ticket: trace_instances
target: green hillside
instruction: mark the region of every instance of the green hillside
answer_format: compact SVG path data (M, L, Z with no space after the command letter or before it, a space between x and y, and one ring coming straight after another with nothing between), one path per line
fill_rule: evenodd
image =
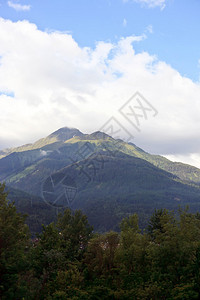
M193 211L199 210L200 196L199 184L200 180L200 169L181 163L174 163L161 156L149 154L131 143L126 143L121 140L116 140L109 136L100 132L89 134L83 134L77 129L66 128L62 128L45 138L33 144L1 152L7 154L0 159L0 182L4 181L12 188L21 190L38 198L44 197L43 190L49 186L50 178L58 182L63 176L71 179L76 183L77 191L75 199L70 203L63 203L67 199L62 199L60 206L69 206L73 209L83 209L95 229L103 231L113 228L123 217L135 212L139 213L142 227L146 222L149 216L156 208L163 208L176 209L179 205L184 206L188 204ZM32 206L37 212L38 206L44 212L40 219L46 222L51 219L56 210L39 199L39 206L35 198L32 202ZM23 207L23 211L33 215L37 215L26 202L18 200L18 208ZM45 213L49 214L49 218L45 219ZM51 194L52 199L55 194Z
M71 209L81 209L86 213L91 224L99 231L104 231L112 229L119 229L112 227L120 222L122 218L136 212L140 215L141 226L144 228L149 217L153 212L155 208L165 208L177 210L179 206L185 207L187 204L193 212L200 209L200 188L183 183L179 178L168 172L161 170L144 160L119 153L114 157L100 153L96 156L92 156L87 159L71 165L53 174L53 179L56 183L62 177L70 176L76 182L77 190L76 196L71 205ZM81 174L80 170L85 170Z
M156 155L152 155L144 151L133 144L126 143L120 140L116 140L104 134L98 132L90 135L84 135L75 129L63 128L52 134L46 138L41 140L30 146L21 147L15 150L19 152L13 152L0 160L0 180L5 181L14 187L39 195L40 193L41 180L43 180L49 175L70 164L74 161L78 161L85 158L93 153L98 153L98 151L108 151L110 156L114 156L116 152L122 153L145 160L157 167L173 174L180 178L182 180L191 183L199 184L200 180L200 169L181 163L174 163L163 157ZM25 151L24 150L26 147L33 148ZM84 151L88 153L80 153Z
M28 225L33 236L34 236L39 232L41 232L42 228L42 224L46 225L50 223L56 219L57 215L57 211L53 208L45 203L42 198L35 196L29 194L20 190L17 190L7 186L6 189L7 194L8 192L8 198L10 202L14 202L15 205L18 211L22 213L27 215L26 222Z

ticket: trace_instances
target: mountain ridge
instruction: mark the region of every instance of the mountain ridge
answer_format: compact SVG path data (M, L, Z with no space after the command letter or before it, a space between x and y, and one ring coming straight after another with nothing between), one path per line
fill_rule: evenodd
M32 144L28 144L20 147L3 150L5 154L0 157L0 180L7 178L1 176L2 171L1 166L2 159L4 159L13 153L21 153L23 152L26 157L27 155L26 151L39 150L32 153L34 158L32 156L32 162L39 160L45 157L44 156L48 157L53 151L60 151L66 144L73 145L78 144L80 145L85 142L89 142L93 148L94 151L98 151L99 148L108 150L108 148L111 152L120 151L129 155L137 157L143 159L164 170L170 172L178 177L182 180L186 182L192 182L199 185L200 183L200 169L189 165L178 162L172 162L166 158L159 155L150 154L138 147L132 143L126 143L121 140L116 140L104 133L97 131L91 134L84 134L75 128L64 127L57 130L51 134L46 137L39 140ZM21 166L23 167L28 167L28 161L27 164ZM27 153L31 157L31 151ZM20 157L20 155L16 154Z
M200 169L181 163L175 163L159 155L153 155L146 152L132 143L127 143L121 140L117 140L106 134L98 131L90 134L84 134L75 128L70 129L65 127L54 132L45 138L35 142L31 147L24 151L23 147L18 149L18 152L13 152L0 159L0 181L5 181L7 185L12 188L21 190L36 197L43 198L43 185L50 189L48 178L53 178L57 183L63 176L67 176L75 182L77 186L76 200L70 204L72 209L81 209L93 220L96 229L100 230L109 229L114 229L109 224L118 224L117 219L125 216L132 212L137 212L145 218L156 208L167 208L174 209L179 205L190 205L191 209L195 210L199 209L200 197ZM106 217L105 227L100 226L102 218L99 214L107 215L109 209L109 218ZM97 218L100 221L95 222L92 212L98 215ZM62 206L64 202L66 199L62 197ZM96 213L94 211L93 206L96 207ZM84 173L86 178L81 177ZM113 217L110 215L113 210ZM54 198L55 194L51 192Z

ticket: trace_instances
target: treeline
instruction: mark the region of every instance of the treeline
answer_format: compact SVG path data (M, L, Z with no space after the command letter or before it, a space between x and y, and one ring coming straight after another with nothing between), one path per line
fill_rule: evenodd
M120 225L120 233L110 232L103 234L93 233L93 229L89 224L86 216L79 211L72 213L68 208L63 214L58 216L57 221L47 226L43 226L43 231L36 239L31 239L28 227L25 223L25 217L16 211L14 204L8 202L7 195L4 190L4 186L0 184L0 299L13 299L18 300L45 299L49 300L56 299L143 299L200 299L200 214L189 214L186 210L180 211L178 217L166 210L158 210L152 215L147 229L142 232L139 227L137 215L132 215L128 218L123 219Z

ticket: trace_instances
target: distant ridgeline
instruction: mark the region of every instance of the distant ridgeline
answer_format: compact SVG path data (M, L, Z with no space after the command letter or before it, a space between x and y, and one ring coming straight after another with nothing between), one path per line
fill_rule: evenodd
M41 231L41 223L46 224L54 220L58 212L68 207L73 210L80 209L87 215L90 223L94 226L95 230L102 232L112 229L119 230L118 225L122 218L126 217L133 213L138 213L140 218L140 225L144 227L155 208L177 209L179 206L184 207L188 204L191 211L195 212L200 209L200 169L181 163L175 163L159 155L152 155L139 148L134 144L115 139L105 133L97 132L90 134L83 134L79 130L65 127L40 140L35 143L16 148L8 149L0 151L0 182L5 182L9 191L9 199L15 201L18 210L29 214L28 221L33 232Z

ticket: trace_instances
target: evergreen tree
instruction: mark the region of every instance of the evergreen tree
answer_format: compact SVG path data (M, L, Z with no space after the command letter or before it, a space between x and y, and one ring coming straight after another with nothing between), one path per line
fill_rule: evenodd
M9 203L7 199L7 195L5 192L5 185L0 185L0 299L20 299L21 294L20 289L23 290L22 285L20 288L18 285L19 280L25 269L27 265L26 260L26 251L28 247L29 233L28 227L25 224L25 216L24 216L17 212L15 207L13 203Z

